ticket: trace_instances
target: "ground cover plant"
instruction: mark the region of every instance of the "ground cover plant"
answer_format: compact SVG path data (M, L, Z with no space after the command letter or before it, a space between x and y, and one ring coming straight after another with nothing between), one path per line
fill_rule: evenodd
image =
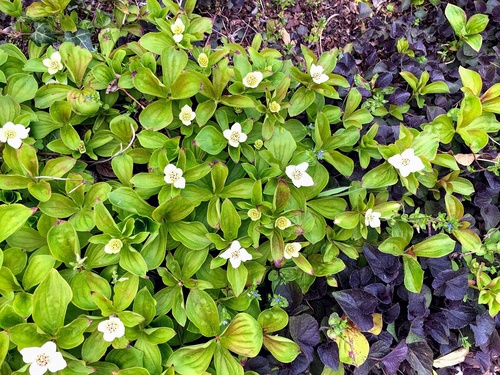
M500 4L495 1L453 4L413 1L390 7L379 2L357 4L356 8L368 28L352 45L327 50L314 37L286 48L271 44L268 29L254 35L247 45L238 44L222 35L213 38L214 19L199 16L196 2L148 1L143 6L119 1L92 9L66 0L25 3L0 0L6 42L0 45L0 328L1 373L10 374L207 374L481 374L498 372L500 295L498 210L500 105L499 54L496 44Z

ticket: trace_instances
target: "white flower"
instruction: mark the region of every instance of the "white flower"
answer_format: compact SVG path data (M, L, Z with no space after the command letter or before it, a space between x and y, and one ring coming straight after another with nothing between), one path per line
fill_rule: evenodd
M240 124L239 123L235 123L231 128L232 129L227 129L223 131L224 138L225 137L228 141L229 145L233 147L238 147L240 142L245 142L247 139L247 135L244 133L242 133L242 129Z
M24 362L30 364L29 371L30 375L42 375L48 370L54 373L67 367L67 364L61 353L57 352L55 343L51 341L47 341L42 347L30 347L20 350L21 355Z
M310 70L310 74L313 80L316 84L320 84L325 82L329 79L328 75L324 74L324 68L320 65L318 65L312 64Z
M287 166L285 171L287 176L291 179L293 184L298 188L302 186L313 186L314 182L311 176L305 172L308 167L308 162L304 162L296 166L292 165Z
M28 138L30 128L26 128L20 124L15 124L11 122L7 122L0 130L0 142L7 143L12 147L17 149L21 147L22 143L22 139Z
M181 109L181 111L179 115L179 119L181 120L184 125L191 125L192 121L196 116L196 114L189 105L185 104Z
M241 263L252 259L251 253L250 255L247 250L241 247L239 241L234 240L228 249L219 256L225 259L229 259L230 262L233 268L238 268Z
M269 105L269 109L272 113L276 113L280 111L281 109L281 107L279 103L275 101L272 101Z
M419 171L425 168L425 167L420 158L414 154L414 150L411 148L407 148L403 153L394 155L388 159L388 162L397 169L398 169L403 177L407 177L410 173Z
M112 342L115 338L119 338L123 337L125 333L125 329L124 325L120 319L116 317L111 317L107 320L103 321L98 324L98 331L103 333L103 339L108 342Z
M185 30L185 26L181 19L177 18L175 22L171 26L171 31L174 33L173 38L176 43L180 43L181 42L183 38L183 34Z
M285 245L284 250L284 255L285 259L290 259L293 257L298 257L299 255L299 251L302 247L300 243L296 242L292 242L294 243L289 243Z
M47 58L43 60L43 65L47 67L48 69L48 73L52 75L63 69L64 67L61 61L61 56L59 52L55 52L51 54L50 58Z
M123 245L122 241L119 239L112 239L107 243L109 244L106 244L104 249L105 253L111 254L115 254L119 253Z
M380 221L381 213L379 212L373 211L372 209L368 209L365 214L365 225L373 228L377 228L381 225Z
M183 189L185 186L186 181L184 177L182 177L183 173L183 171L179 168L172 164L168 164L164 169L164 175L165 173L164 179L167 184L173 184L175 188Z
M254 71L256 72L252 72L248 73L243 79L243 82L244 86L251 88L256 88L260 83L263 79L263 74L258 71Z
M291 221L287 218L283 216L281 216L277 218L275 222L275 226L281 230L283 230L291 226L292 225Z

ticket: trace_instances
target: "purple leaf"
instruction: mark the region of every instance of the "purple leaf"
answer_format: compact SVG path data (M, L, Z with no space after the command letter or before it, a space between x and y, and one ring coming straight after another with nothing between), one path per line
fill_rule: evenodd
M290 334L295 342L297 342L303 352L309 361L310 363L313 359L313 347L319 343L320 339L318 322L310 315L306 314L304 314L297 316L291 316L289 322Z
M488 343L493 332L495 328L495 322L490 316L488 312L484 312L483 314L476 317L476 325L471 324L470 327L474 333L475 341L476 346L480 347Z
M401 269L401 264L398 258L390 254L386 254L381 252L374 247L367 245L363 246L363 252L368 263L374 274L382 280L383 282L388 283L396 279Z
M485 222L485 229L488 230L497 226L500 221L500 211L498 207L494 205L490 204L487 205L482 207L481 206L480 213L483 218Z
M333 341L329 341L321 345L317 349L319 357L324 364L334 370L337 370L340 362L339 359L339 349L337 343Z
M373 326L373 319L372 315L375 311L378 302L376 297L370 293L360 289L352 289L350 290L346 290L335 292L334 291L333 296L346 314L361 330L366 331L370 330Z
M468 275L469 273L467 268L462 268L456 271L452 270L448 270L444 271L437 275L437 276L432 283L432 287L434 288L434 294L438 296L446 296L446 298L456 301L462 300L469 288L468 283Z
M431 314L425 322L424 326L426 333L430 335L437 342L441 344L448 344L449 340L448 338L450 334L448 323L447 319L444 313L440 312L440 313Z
M447 317L450 330L451 329L460 329L465 327L473 321L476 315L476 309L468 305L461 303L453 302L447 306L447 308L442 310Z
M433 354L432 349L428 346L426 342L415 342L407 345L408 351L406 359L412 368L415 373L419 375L428 375L432 373Z
M391 350L391 352L382 358L381 361L384 365L389 375L396 374L399 367L402 362L406 359L408 352L408 347L405 340L401 340L395 348Z

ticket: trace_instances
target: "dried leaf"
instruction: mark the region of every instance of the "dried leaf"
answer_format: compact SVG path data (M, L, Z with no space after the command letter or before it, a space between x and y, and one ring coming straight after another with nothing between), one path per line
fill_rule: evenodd
M464 166L468 166L472 164L473 163L475 159L474 154L458 154L454 155L455 158L458 163Z
M450 367L462 363L469 352L469 348L461 348L446 355L436 359L433 363L433 367L437 368L441 368Z

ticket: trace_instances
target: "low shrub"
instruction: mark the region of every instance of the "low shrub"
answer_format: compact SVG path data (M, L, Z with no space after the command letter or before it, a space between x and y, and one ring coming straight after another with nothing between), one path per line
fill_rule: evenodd
M19 1L0 1L0 9L13 18L10 35L30 34L30 41L0 44L0 148L1 152L0 203L0 354L2 373L121 374L299 374L388 373L445 374L462 361L471 374L494 368L499 346L500 279L498 270L498 140L500 105L500 82L483 88L482 75L461 66L452 84L426 70L404 69L398 74L369 71L369 80L346 70L352 54L335 49L316 55L303 45L301 65L283 58L279 50L263 47L260 33L248 48L229 42L214 50L201 44L211 32L212 20L195 15L195 2L149 1L143 6L114 3L113 14L98 10L91 21L66 1L38 1L23 9ZM474 35L460 34L460 48L478 44L479 29ZM398 44L401 58L415 59L402 39ZM413 115L431 117L417 124L407 120ZM440 110L431 104L446 103Z

